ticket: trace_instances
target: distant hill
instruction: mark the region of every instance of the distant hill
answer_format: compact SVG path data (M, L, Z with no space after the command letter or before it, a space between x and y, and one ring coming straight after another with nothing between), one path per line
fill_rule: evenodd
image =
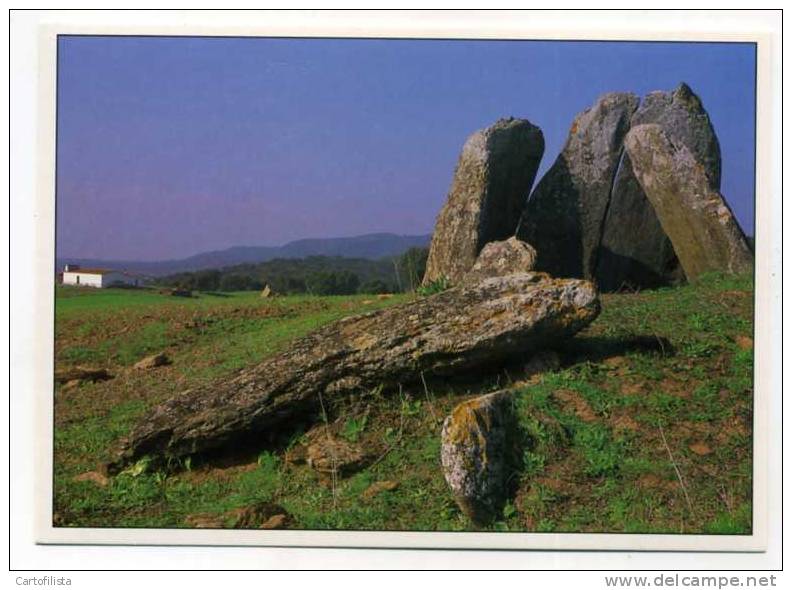
M352 237L303 239L291 242L279 247L253 246L236 246L223 250L206 252L182 259L154 261L109 260L80 258L60 258L56 259L57 269L61 270L64 264L70 263L90 267L103 267L142 273L153 276L160 276L205 269L220 268L242 264L254 264L278 258L283 259L303 258L311 256L319 256L357 258L372 260L399 255L411 247L427 247L431 239L431 235L399 235L388 233L376 233Z

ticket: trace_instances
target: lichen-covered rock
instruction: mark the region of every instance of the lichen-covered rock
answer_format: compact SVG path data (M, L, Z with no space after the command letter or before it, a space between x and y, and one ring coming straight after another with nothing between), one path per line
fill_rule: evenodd
M484 280L473 286L452 288L432 296L334 322L296 341L290 348L238 373L235 377L179 394L148 411L124 441L109 469L117 470L141 457L182 457L293 427L297 418L316 418L322 405L331 405L352 395L382 387L386 391L434 377L495 371L505 363L522 359L574 335L596 318L600 310L598 294L592 282L572 279L554 279L539 273L518 273Z
M446 419L442 431L441 461L444 476L460 509L476 524L486 524L501 512L507 496L509 477L515 467L516 449L518 438L511 391L504 390L469 400L458 405Z
M638 97L630 93L612 93L604 95L590 108L579 114L574 121L562 152L534 190L524 208L516 235L533 246L538 253L536 268L555 276L592 278L594 271L613 180L623 148L623 138L630 126L630 118L638 105Z
M530 272L534 270L537 255L533 247L515 237L511 237L507 240L491 242L483 247L472 269L465 275L463 282L467 284L475 283L489 277L502 276L518 272Z
M712 180L707 174L705 168L685 144L667 136L660 125L650 124L633 127L624 140L636 177L653 207L664 230L670 239L687 277L692 279L707 271L744 272L753 268L753 257L745 236L721 194L712 187Z
M600 254L597 266L596 279L600 288L608 291L617 290L624 284L634 287L655 287L680 281L685 278L674 250L640 184L635 177L629 155L625 155L616 176L603 232ZM682 83L675 90L668 92L653 92L647 95L631 119L631 126L658 124L672 141L686 146L703 168L711 190L720 190L721 160L719 143L708 115L701 102L688 85Z
M452 283L457 283L472 268L480 251L488 242L505 239L514 234L519 216L534 180L544 149L544 139L541 130L526 120L510 118L500 120L491 126L475 133L466 141L458 161L448 198L437 219L422 284L429 284L444 277Z

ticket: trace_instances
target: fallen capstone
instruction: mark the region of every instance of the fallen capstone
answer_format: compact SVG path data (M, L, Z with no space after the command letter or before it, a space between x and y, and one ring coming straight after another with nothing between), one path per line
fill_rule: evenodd
M444 377L496 370L504 363L522 360L575 334L596 318L601 308L597 291L591 282L572 279L554 279L540 273L523 273L487 279L472 287L459 287L397 306L335 321L296 341L289 349L237 374L231 379L181 393L150 410L121 444L108 468L112 473L148 454L151 458L179 458L241 443L251 437L267 436L278 430L288 429L299 418L319 416L319 411L349 396L381 387L392 390L403 384L420 383L422 378Z
M562 152L534 189L523 210L516 234L518 238L532 245L538 253L536 269L557 276L593 278L613 180L621 157L624 137L630 126L630 119L638 104L638 97L630 93L610 93L601 96L593 106L579 114L574 120Z
M501 513L508 494L509 477L516 468L518 433L511 392L503 390L466 401L458 405L444 421L441 437L441 462L444 476L461 511L476 524L483 525L488 523Z
M627 135L625 143L636 177L652 206L663 229L670 239L686 276L691 279L709 271L720 271L734 273L750 271L753 267L753 256L745 236L722 195L712 187L712 182L705 169L688 147L666 135L660 125L650 124L635 126Z
M540 129L526 120L509 118L501 119L494 124L471 135L465 143L458 161L447 200L438 216L430 247L423 283L425 285L444 278L453 284L459 282L473 266L481 249L489 242L506 239L514 234L520 213L533 183L544 149L544 138Z
M491 242L483 247L472 269L464 276L463 283L472 284L487 278L501 276L521 272L530 272L534 270L537 254L533 247L515 237L511 237L507 240Z
M652 206L635 176L629 155L625 154L616 175L604 227L596 275L599 288L605 291L617 290L622 286L650 288L681 282L685 277L670 240L663 229ZM655 91L646 95L631 120L631 126L656 123L674 143L685 145L702 167L710 188L719 192L721 175L721 156L719 142L709 117L700 99L687 84L683 83L670 92Z

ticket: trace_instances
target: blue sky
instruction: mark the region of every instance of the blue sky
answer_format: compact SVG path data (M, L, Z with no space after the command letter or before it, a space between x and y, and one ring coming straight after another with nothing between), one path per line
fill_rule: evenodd
M755 48L751 44L516 41L361 40L120 37L60 37L58 48L58 102L57 247L59 256L146 260L174 258L235 245L277 245L299 238L355 235L383 231L406 234L430 233L449 186L460 148L469 134L505 116L527 118L543 130L547 146L539 173L544 172L558 156L574 116L607 91L630 91L641 95L687 82L701 98L718 135L723 158L722 191L747 233L752 233L754 210L754 162Z

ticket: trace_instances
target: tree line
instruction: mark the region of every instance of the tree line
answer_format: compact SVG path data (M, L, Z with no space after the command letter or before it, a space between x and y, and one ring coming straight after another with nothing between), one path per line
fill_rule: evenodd
M159 278L156 284L193 291L219 292L262 290L266 285L279 294L348 295L358 293L376 294L417 290L420 285L425 269L428 252L426 248L413 247L399 256L373 260L358 258L315 256L297 259L275 259L255 264L244 264L221 268L178 273Z

